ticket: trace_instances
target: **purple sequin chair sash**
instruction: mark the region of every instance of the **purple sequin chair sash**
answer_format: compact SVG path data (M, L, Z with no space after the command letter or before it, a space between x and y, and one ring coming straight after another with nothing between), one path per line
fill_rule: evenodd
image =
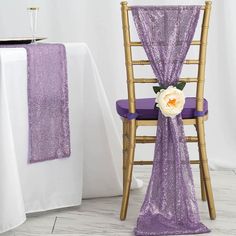
M137 222L137 226L135 229L135 235L165 235L188 234L205 233L210 230L200 222L199 212L197 202L195 195L193 179L191 169L189 162L189 156L187 148L181 115L179 115L174 118L166 118L160 111L158 115L157 139L155 147L153 168L152 173L146 194ZM156 77L160 80L160 84L165 87L177 84L185 58L194 35L200 12L201 6L164 6L160 7L150 6L136 6L131 8L134 21L138 34Z

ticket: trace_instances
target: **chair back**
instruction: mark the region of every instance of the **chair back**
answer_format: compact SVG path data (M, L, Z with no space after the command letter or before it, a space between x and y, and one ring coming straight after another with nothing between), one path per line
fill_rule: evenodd
M158 78L135 78L134 73L134 66L145 65L150 65L149 60L133 60L132 47L138 47L142 46L141 42L136 42L131 40L130 25L129 19L129 15L131 8L125 0L121 4L122 19L123 33L125 54L125 58L127 79L128 98L129 104L129 113L136 113L136 107L135 84L138 83L158 83ZM202 24L200 40L193 40L190 46L199 47L199 55L197 59L186 59L183 64L189 65L193 65L197 66L197 74L196 78L180 78L179 81L183 81L187 83L197 83L196 90L196 108L197 112L203 112L204 94L205 71L206 59L207 42L208 34L209 22L212 2L207 0L200 10L204 11L202 19Z

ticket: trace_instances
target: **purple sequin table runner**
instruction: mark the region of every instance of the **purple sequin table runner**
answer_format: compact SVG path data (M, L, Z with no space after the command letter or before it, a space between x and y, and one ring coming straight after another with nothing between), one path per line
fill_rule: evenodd
M60 44L27 44L25 45L0 45L3 48L25 48L27 52L28 94L29 134L29 145L28 162L32 163L61 158L70 157L70 137L69 120L68 97L67 67L66 60L66 53L64 45Z

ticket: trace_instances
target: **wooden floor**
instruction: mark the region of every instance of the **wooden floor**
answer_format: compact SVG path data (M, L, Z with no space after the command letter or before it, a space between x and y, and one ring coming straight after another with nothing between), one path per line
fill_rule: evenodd
M39 235L48 236L52 234L60 236L81 236L85 235L108 236L124 236L133 235L132 233L138 214L141 205L144 198L145 191L150 175L150 167L136 167L135 172L137 177L145 181L145 188L133 191L131 195L127 220L122 223L119 219L119 213L121 201L121 197L104 198L88 200L83 201L82 206L63 209L28 215L27 221L22 225L14 230L7 233L1 234L1 236L35 236ZM231 170L225 171L211 171L213 183L216 207L217 211L217 220L213 221L209 219L208 211L206 203L200 200L199 177L198 169L193 169L194 176L197 195L199 202L199 206L202 220L213 232L207 235L218 236L227 236L236 235L236 171Z

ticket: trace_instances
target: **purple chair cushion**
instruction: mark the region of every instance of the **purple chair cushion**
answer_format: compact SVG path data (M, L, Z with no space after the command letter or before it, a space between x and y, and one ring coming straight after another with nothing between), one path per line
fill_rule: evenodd
M137 120L156 120L158 116L158 111L160 110L154 109L155 99L156 98L146 98L144 99L136 99L136 112L138 115ZM196 107L196 98L194 97L187 97L185 101L185 105L183 110L181 114L183 119L190 119L196 117L195 115ZM127 114L129 113L128 108L128 100L117 100L116 105L117 113L122 117L127 118ZM204 99L204 108L203 113L205 116L208 112L208 103L206 99Z

